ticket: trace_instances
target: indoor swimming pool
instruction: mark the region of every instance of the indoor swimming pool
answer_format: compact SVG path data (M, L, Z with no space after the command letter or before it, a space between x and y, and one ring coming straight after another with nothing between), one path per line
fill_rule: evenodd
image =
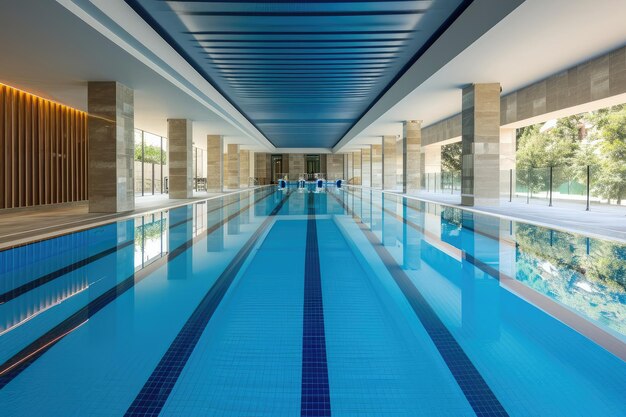
M356 187L304 188L265 186L0 251L0 415L7 416L507 416L626 416L626 245L616 241L601 240Z

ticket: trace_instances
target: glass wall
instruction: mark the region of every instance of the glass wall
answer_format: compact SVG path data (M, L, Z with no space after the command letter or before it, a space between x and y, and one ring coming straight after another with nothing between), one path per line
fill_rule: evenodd
M194 179L193 183L193 187L194 191L207 191L207 151L201 148L193 147L192 156L193 161L192 174Z
M136 196L163 194L167 193L168 189L167 184L168 169L167 160L167 139L163 137L146 132L139 129L135 129L135 146L134 159L135 181L134 190Z

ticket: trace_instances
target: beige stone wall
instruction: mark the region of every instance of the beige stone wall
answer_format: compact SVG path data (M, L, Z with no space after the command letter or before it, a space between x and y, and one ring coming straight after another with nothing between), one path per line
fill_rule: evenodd
M354 159L352 153L348 153L346 157L347 163L347 176L346 180L351 184L355 183L354 182L354 168L353 163Z
M361 152L360 150L352 153L353 167L353 184L357 185L361 185Z
M271 158L269 153L264 153L257 152L255 155L255 169L254 167L255 176L258 180L261 185L265 184L269 184L271 180Z
M134 95L133 90L117 82L89 82L88 87L88 110L89 114L88 133L89 137L88 168L88 195L90 212L120 212L134 209Z
M371 165L372 169L371 180L371 186L374 188L382 188L383 184L383 153L382 144L372 144L371 147Z
M250 151L246 150L240 150L239 160L240 168L240 187L244 188L248 187L249 183L250 173Z
M223 136L219 135L207 135L207 191L212 192L219 192L223 191L224 180L223 175Z
M455 138L460 138L462 133L461 130L461 115L460 113L456 115L429 126L422 129L422 146L425 146L449 140Z
M226 187L230 189L236 189L240 188L241 181L240 180L240 150L239 145L235 144L227 144L227 158L228 162L226 168L227 170L225 175L226 179Z
M407 121L403 123L403 161L404 165L403 170L403 179L402 184L404 193L414 193L419 191L421 187L421 178L424 171L424 168L421 162L421 122L417 121Z
M327 180L332 181L344 178L344 154L328 154L326 158L327 160Z
M371 185L371 146L361 149L361 168L362 176L361 183L363 186L370 187Z
M522 126L534 123L539 123L553 117L555 112L565 112L570 108L575 108L575 112L583 111L578 106L626 94L626 47L622 47L614 51L559 73L500 98L500 126ZM422 129L422 146L428 145L456 138L461 136L461 114L458 114ZM606 106L599 101L598 106ZM599 107L591 106L588 110Z
M305 172L305 154L289 154L289 180L294 181L299 179L300 174Z
M626 47L622 47L614 51L571 68L501 98L501 108L500 125L506 125L516 123L545 114L626 93Z
M396 144L397 138L393 135L388 136L383 136L382 141L382 173L383 181L382 186L384 190L391 190L396 188L396 180L397 182L396 173L397 165L396 156Z
M168 129L168 144L169 198L178 199L184 199L193 197L192 151L193 149L192 140L192 121L187 119L170 119L167 121Z
M395 152L396 164L396 187L399 191L403 189L403 181L404 147L404 140L402 136L400 139L396 141L396 148Z

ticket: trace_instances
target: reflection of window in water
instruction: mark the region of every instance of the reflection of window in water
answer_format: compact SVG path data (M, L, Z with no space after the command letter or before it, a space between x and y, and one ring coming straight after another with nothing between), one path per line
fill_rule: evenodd
M193 206L194 208L193 232L193 236L196 236L202 232L206 227L206 219L207 215L206 210L206 203L198 203Z
M139 217L135 219L135 270L141 269L155 260L161 258L167 251L167 216L162 212Z
M538 292L547 296L578 312L584 316L620 334L622 338L626 338L626 246L615 242L592 239L577 235L519 223L515 227L515 236L517 244L516 257L516 279Z

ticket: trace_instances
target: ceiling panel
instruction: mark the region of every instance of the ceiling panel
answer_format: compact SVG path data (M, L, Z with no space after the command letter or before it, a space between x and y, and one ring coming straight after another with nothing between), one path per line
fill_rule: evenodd
M128 4L225 96L277 147L333 147L377 99L423 52L470 2L461 0L399 1L328 1L302 2L202 1L126 0Z

